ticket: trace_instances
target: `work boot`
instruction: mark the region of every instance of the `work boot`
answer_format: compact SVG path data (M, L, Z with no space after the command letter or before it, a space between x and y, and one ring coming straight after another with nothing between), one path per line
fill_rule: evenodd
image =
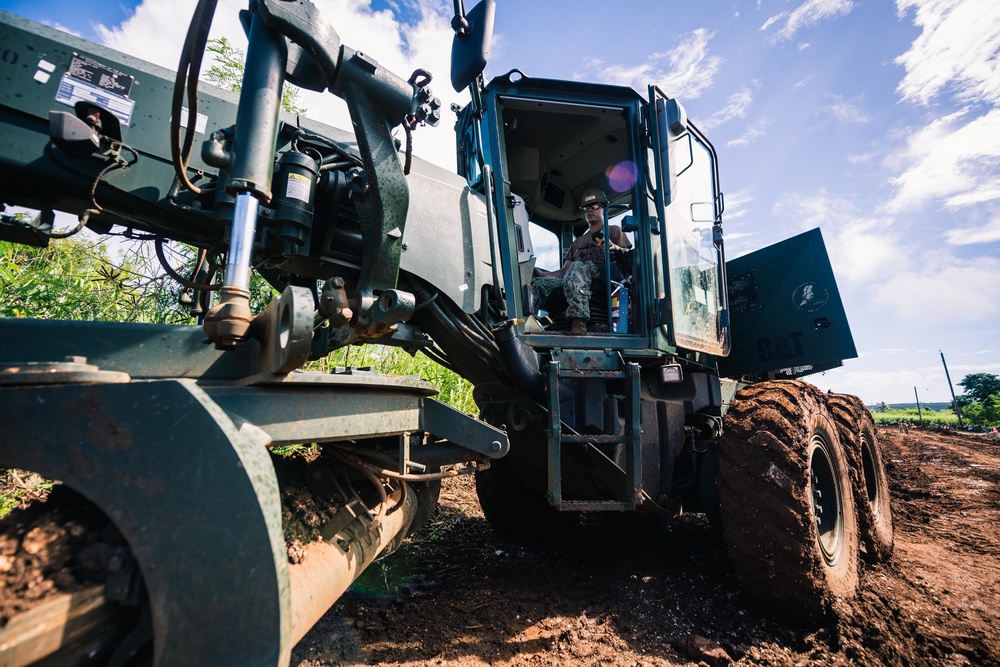
M587 334L587 321L584 319L571 319L571 325L570 335L578 336Z

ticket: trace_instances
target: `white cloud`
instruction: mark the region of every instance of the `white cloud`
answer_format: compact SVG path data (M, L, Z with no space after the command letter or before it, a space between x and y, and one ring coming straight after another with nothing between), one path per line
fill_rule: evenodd
M643 91L650 82L655 83L667 95L683 101L698 98L706 88L711 86L722 61L720 57L709 54L708 43L713 35L704 29L696 29L676 47L665 53L652 53L644 63L631 66L621 65L605 65L601 60L592 59L587 62L588 68L596 70L595 75L600 82L633 87Z
M929 202L940 199L952 210L972 204L1000 198L1000 109L994 109L981 116L967 120L969 109L964 110L933 120L925 127L909 135L906 146L899 152L889 157L888 162L901 170L900 175L889 180L897 191L888 204L888 210L895 212L925 205Z
M112 48L176 71L188 25L197 3L193 0L180 0L170 3L147 0L138 5L131 16L118 26L108 27L100 24L95 27L100 42ZM246 40L238 20L238 11L245 8L246 3L239 0L221 0L215 12L210 33L211 38L226 37L237 47L245 50Z
M82 33L76 30L67 27L57 22L51 21L41 21L41 23L48 26L53 28L73 35L79 37L83 37Z
M759 30L764 31L779 22L784 21L784 26L768 40L773 44L779 41L792 39L799 30L815 25L825 19L849 13L855 4L850 0L808 0L791 12L782 12L766 20Z
M897 89L904 99L913 100L925 104L945 91L951 92L952 86L957 99L964 102L983 101L994 104L1000 102L1000 4L994 0L896 0L900 16L915 9L914 23L923 30L907 52L897 58L896 62L904 67L907 72Z
M724 216L726 220L733 220L744 216L749 210L749 205L754 198L751 190L745 189L725 193L724 198Z
M861 109L859 105L853 102L845 100L840 97L835 95L830 95L833 102L825 107L823 111L834 117L839 122L845 124L862 124L870 122L870 117Z
M974 245L988 243L992 243L1000 241L1000 218L995 218L984 225L977 227L970 227L955 229L951 229L946 232L946 239L948 244L953 245Z
M761 119L748 127L743 135L726 143L726 148L740 147L747 146L767 134L766 129L770 123L765 119Z
M852 154L847 157L848 161L852 164L862 164L870 162L876 157L876 152L868 152L861 154Z
M713 128L735 118L744 118L753 100L753 94L747 86L743 86L738 92L733 94L727 99L726 106L714 113L706 119L698 123L699 126L706 130Z
M913 321L928 321L928 304L946 304L949 322L981 321L983 304L992 304L1000 302L1000 281L996 280L1000 272L1000 259L984 256L962 262L953 262L951 257L938 257L928 252L913 269L898 272L873 286L874 302L878 306L902 319Z
M772 16L766 20L764 24L759 28L759 31L763 31L767 30L770 26L788 16L788 12L782 12L778 14L773 16Z

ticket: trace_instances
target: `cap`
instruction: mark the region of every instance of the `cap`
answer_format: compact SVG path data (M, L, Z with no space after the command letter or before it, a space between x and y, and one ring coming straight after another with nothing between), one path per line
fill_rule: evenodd
M583 193L581 197L580 206L585 207L598 202L607 206L608 200L604 192L598 188L588 188Z

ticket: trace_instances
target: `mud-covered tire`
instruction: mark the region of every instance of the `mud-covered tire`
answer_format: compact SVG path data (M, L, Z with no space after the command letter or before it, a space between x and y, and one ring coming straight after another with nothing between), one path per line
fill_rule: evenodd
M889 558L893 549L893 529L889 489L882 450L877 438L874 422L869 411L858 397L846 394L826 394L826 399L829 410L833 418L850 467L851 479L858 519L859 535L866 559L873 562L880 562Z
M724 539L733 565L752 603L788 621L810 624L822 621L836 599L854 597L858 582L858 530L847 460L820 390L800 381L776 381L752 385L738 392L724 420L724 433L720 446L719 490Z
M560 512L547 501L543 494L526 486L505 458L492 461L489 469L475 473L476 491L485 517L497 533L510 540L521 543L533 543L550 541L564 535L578 523L579 515L573 512Z

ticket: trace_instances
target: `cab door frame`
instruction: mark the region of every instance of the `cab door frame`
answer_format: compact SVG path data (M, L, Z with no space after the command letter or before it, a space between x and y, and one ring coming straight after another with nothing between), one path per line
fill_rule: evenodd
M717 155L709 140L689 121L680 103L668 97L654 85L649 85L648 113L656 188L654 199L659 225L661 274L653 277L664 281L657 291L657 321L670 346L721 356L727 355L731 345L729 325L722 226L723 199L719 186Z

